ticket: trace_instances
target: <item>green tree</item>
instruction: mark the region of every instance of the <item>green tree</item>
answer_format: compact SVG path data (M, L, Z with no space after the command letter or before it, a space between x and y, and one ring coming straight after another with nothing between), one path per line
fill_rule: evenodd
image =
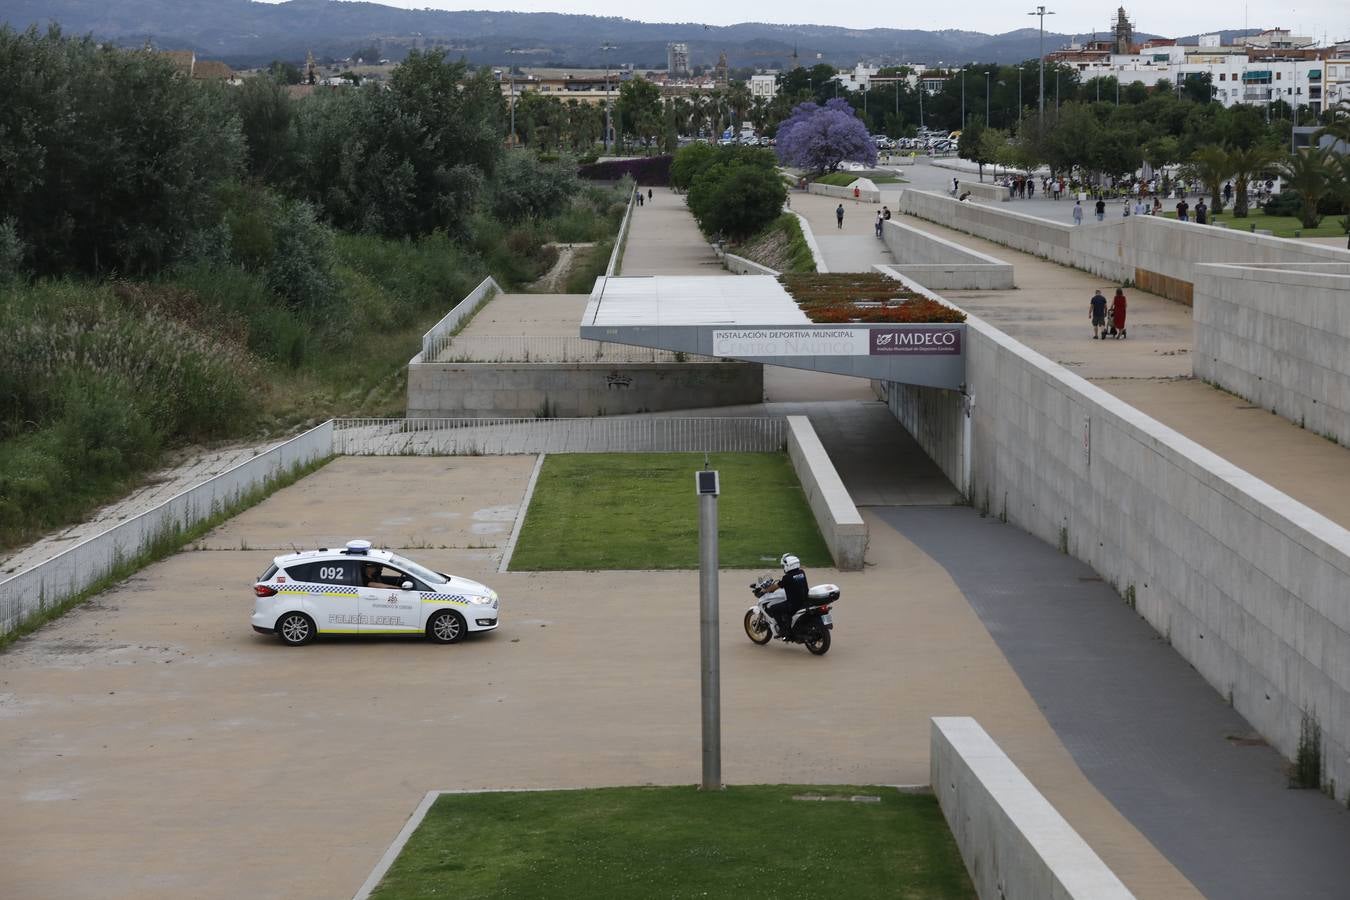
M1191 157L1189 168L1194 177L1202 183L1211 196L1211 214L1218 214L1222 209L1223 203L1222 186L1233 173L1228 153L1221 147L1214 144L1198 149Z
M491 190L491 207L495 216L503 222L516 223L526 219L540 219L551 218L562 211L579 190L574 164L568 159L552 162L543 162L532 152L527 150L507 154L498 167Z
M1228 168L1231 172L1234 186L1234 200L1233 215L1237 218L1246 218L1249 210L1249 186L1251 181L1271 170L1277 162L1283 158L1283 152L1266 146L1255 146L1245 149L1233 149L1228 151Z
M0 26L0 79L8 92L0 108L0 213L12 220L19 241L27 248L26 262L37 275L67 272L146 274L156 272L192 252L219 219L213 193L216 183L237 173L243 156L239 121L222 89L183 78L167 60L155 54L96 45L91 39L68 39L58 30L17 32Z
M273 60L267 67L266 72L273 79L282 84L289 85L296 85L301 84L302 74L299 68L291 63L279 60Z
M276 180L294 168L291 126L293 114L293 102L282 84L270 76L259 75L248 79L231 94L240 123L246 147L246 168L250 175L269 181Z
M631 79L621 85L615 111L615 125L621 145L625 135L632 135L645 146L650 147L661 134L663 114L660 87L640 77Z
M1300 221L1305 228L1314 228L1320 223L1321 215L1318 208L1323 198L1333 192L1338 172L1333 166L1331 150L1323 148L1317 149L1308 148L1286 157L1285 161L1276 167L1285 182L1285 188L1298 196L1301 202Z
M688 191L694 180L702 171L714 163L718 158L717 148L704 142L694 142L678 150L672 161L669 174L671 186L677 190Z
M958 154L959 158L977 162L979 169L979 179L983 182L983 166L991 161L984 156L982 147L985 130L985 126L982 118L976 117L962 130L958 143Z
M784 184L774 169L747 162L734 160L726 163L717 163L707 168L695 178L688 195L688 204L704 232L735 241L742 240L759 232L780 216L786 195Z

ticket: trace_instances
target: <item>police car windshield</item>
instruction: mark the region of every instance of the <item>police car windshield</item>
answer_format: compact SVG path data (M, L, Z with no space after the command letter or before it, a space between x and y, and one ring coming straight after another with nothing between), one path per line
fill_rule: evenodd
M438 573L434 572L411 561L403 558L395 559L395 564L402 568L422 581L429 583L441 584L446 583L446 578Z

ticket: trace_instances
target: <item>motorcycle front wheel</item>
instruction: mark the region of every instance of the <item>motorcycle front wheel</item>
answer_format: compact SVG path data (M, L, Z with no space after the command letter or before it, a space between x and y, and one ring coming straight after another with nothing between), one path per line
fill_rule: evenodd
M745 632L750 640L757 645L767 644L771 637L770 625L761 616L757 615L755 610L750 610L745 613L744 624Z
M810 653L818 656L823 655L829 650L831 643L830 630L817 622L808 626L803 642Z

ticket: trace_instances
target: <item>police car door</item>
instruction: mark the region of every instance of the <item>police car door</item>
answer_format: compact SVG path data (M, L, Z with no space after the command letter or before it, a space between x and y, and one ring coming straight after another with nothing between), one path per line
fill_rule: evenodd
M328 560L287 567L287 571L298 581L305 582L303 595L305 611L312 616L320 632L353 633L357 631L358 571L356 561Z
M367 585L360 588L359 596L361 633L401 633L418 631L421 627L420 617L421 597L417 590L406 590L384 585ZM416 579L385 564L381 574L390 581L397 580L400 585L411 581L417 587Z

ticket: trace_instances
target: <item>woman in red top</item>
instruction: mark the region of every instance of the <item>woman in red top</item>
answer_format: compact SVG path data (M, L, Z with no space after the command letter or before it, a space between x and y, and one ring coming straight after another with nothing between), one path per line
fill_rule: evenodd
M1118 340L1126 338L1126 316L1127 302L1122 288L1117 288L1111 304L1110 312L1112 317L1112 324Z

